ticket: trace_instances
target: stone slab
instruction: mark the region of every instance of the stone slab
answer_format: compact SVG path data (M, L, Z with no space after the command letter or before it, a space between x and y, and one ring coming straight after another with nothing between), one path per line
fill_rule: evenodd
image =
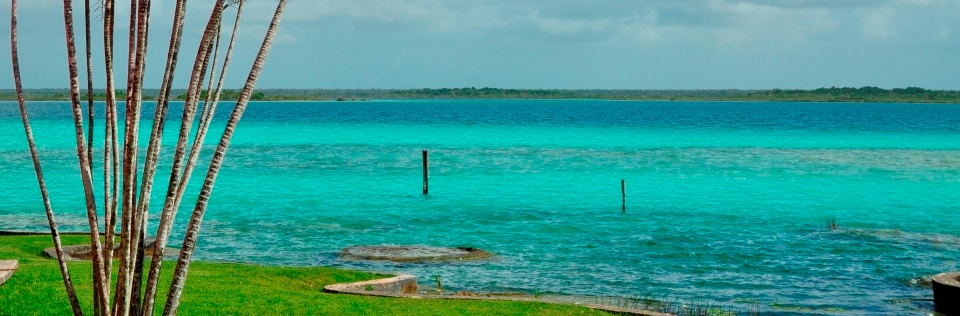
M18 268L19 264L17 260L5 260L0 262L0 285L2 285L11 278L13 274Z
M8 270L4 270L6 271L0 271L0 285L2 285L8 280L12 277L14 271Z
M360 282L329 285L325 287L323 291L335 293L354 293L377 292L391 293L416 294L418 290L417 280L415 276L407 275L402 275L394 277Z
M325 286L323 291L330 293L398 298L417 299L456 300L501 301L532 302L563 304L556 302L550 302L530 297L505 297L470 295L434 295L417 293L416 277L409 275L401 275L395 277L361 282L337 284ZM673 315L643 310L590 304L569 304L612 313L618 315L651 316L671 316Z
M0 261L0 271L7 270L17 270L19 266L19 264L17 260L4 260Z
M960 314L960 272L948 272L934 276L932 284L933 285L934 301L936 311L946 315L956 315Z

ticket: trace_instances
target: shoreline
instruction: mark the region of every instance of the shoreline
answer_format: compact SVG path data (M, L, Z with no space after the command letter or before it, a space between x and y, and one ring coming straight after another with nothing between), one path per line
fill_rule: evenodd
M486 315L500 313L523 315L609 315L604 312L583 306L538 301L470 300L434 300L347 295L326 293L324 287L331 285L383 279L386 275L332 267L285 267L196 261L192 263L185 296L190 297L179 309L184 314L248 314L251 310L270 315L360 314L397 315L445 315L454 310L469 315ZM0 288L0 314L23 315L42 315L61 314L69 308L56 261L45 257L36 250L51 243L50 236L2 236L5 241L0 248L0 258L20 260L20 267L17 273ZM81 303L89 309L90 280L82 275L89 274L89 261L68 262ZM62 236L65 244L83 243L85 239L81 236ZM165 261L161 282L168 280L173 267ZM165 296L162 286L161 297ZM227 297L221 293L231 293Z
M331 103L340 104L388 102L402 103L407 102L435 102L458 101L505 101L509 102L540 101L552 102L567 101L620 102L655 103L667 102L672 103L778 103L801 104L891 104L914 105L960 105L960 100L946 101L912 100L908 101L902 100L870 100L866 101L856 100L767 100L717 99L607 99L595 98L569 99L507 98L413 98L409 99L374 99L350 101L339 101L331 99L293 99L271 100L253 100L248 103ZM67 99L29 99L25 102L72 102ZM0 103L17 103L15 99L0 98ZM155 103L156 99L143 99L143 103ZM104 104L104 99L94 99L95 104ZM171 104L183 103L183 100L172 100ZM222 100L219 103L228 103L236 101ZM123 101L118 101L118 104L123 104Z
M214 277L215 274L229 273L233 279L222 287L232 288L233 296L248 296L259 295L264 283L272 279L289 278L291 273L301 275L296 281L306 281L309 288L292 290L287 282L277 282L270 291L283 291L272 299L286 302L302 296L313 296L308 301L328 311L343 304L369 304L369 309L376 314L405 315L409 312L396 312L397 308L412 310L420 314L444 315L452 309L468 315L485 315L491 312L524 315L558 315L588 314L595 315L633 315L644 316L699 315L696 311L723 311L725 315L735 315L734 308L700 302L690 302L659 300L649 297L614 297L598 296L595 304L579 296L562 294L477 292L436 289L428 286L418 288L417 277L409 275L353 270L327 266L308 267L276 266L250 263L195 261L193 271L197 276L190 278L188 288L199 282L205 287L220 285L222 277ZM48 234L8 231L0 231L0 239L11 241L0 248L0 258L23 262L19 266L20 273L6 284L0 283L0 298L4 298L5 304L0 305L0 315L8 308L25 314L55 314L58 308L65 308L66 304L51 304L50 299L62 300L62 284L55 278L37 278L38 275L52 274L57 260L35 253L36 248L50 242ZM182 306L189 310L259 310L263 312L272 308L266 303L249 300L231 301L216 295L202 297ZM63 233L64 245L85 245L83 233ZM76 274L77 268L88 267L90 261L81 259L67 259L72 274ZM74 285L80 295L89 290L81 277ZM308 280L318 277L327 279L318 284ZM275 315L284 315L289 313L277 310ZM370 299L381 301L377 304L370 304ZM206 290L189 294L207 294ZM36 292L44 292L43 297L37 297ZM170 274L168 267L163 274Z
M960 104L960 90L933 90L914 87L886 89L874 87L851 88L785 89L711 89L707 90L687 89L676 90L662 89L525 89L471 88L412 89L258 89L251 99L252 102L269 101L317 101L350 102L376 101L418 100L575 100L683 102L818 102L841 103L917 103ZM27 101L70 101L67 89L27 89L25 93ZM16 95L10 89L0 89L0 101L17 101ZM226 89L223 93L221 101L235 100L239 95L237 90ZM155 101L157 89L143 89L144 101ZM102 102L105 97L105 90L94 89L94 100ZM185 91L173 91L173 101L183 101ZM124 95L123 90L118 90L118 95ZM82 89L81 94L87 94Z

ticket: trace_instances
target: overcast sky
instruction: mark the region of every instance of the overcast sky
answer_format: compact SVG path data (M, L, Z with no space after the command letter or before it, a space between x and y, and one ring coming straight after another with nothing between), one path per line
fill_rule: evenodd
M290 0L287 12L258 88L422 88L459 87L632 89L807 88L838 86L922 87L936 89L960 89L960 0L402 0ZM20 0L20 54L25 88L59 88L68 87L61 0ZM275 0L248 0L237 56L230 71L229 87L241 86L273 11ZM173 0L156 0L153 7L147 86L158 88L171 26ZM184 52L195 51L213 0L192 0L189 7ZM0 88L13 88L7 39L0 42ZM123 61L126 55L126 20L118 21L117 59ZM179 67L177 88L183 88L194 54L185 53ZM96 87L104 87L102 54L95 54ZM78 43L82 46L82 1L76 1ZM9 21L9 0L0 5L0 21ZM102 49L102 25L97 25L93 43ZM119 14L126 15L129 1L118 0ZM1 22L0 34L9 34L9 22ZM126 78L121 68L115 78Z

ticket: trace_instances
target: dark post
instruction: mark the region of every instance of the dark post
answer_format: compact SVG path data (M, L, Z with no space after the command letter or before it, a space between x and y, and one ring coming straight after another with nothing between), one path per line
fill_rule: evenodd
M428 153L427 149L422 151L423 163L423 194L426 195L428 194L428 186L429 170Z
M626 202L625 183L625 179L622 178L621 181L621 188L623 200L622 205L622 212L626 213Z

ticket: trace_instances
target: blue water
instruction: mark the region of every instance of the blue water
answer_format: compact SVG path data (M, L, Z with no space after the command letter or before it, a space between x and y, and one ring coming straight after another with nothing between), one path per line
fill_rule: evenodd
M322 265L418 275L422 281L439 274L447 288L481 291L519 291L591 296L651 294L686 300L708 299L736 307L758 299L764 311L854 314L923 314L931 306L932 292L922 278L960 266L960 105L908 104L548 101L496 101L277 102L252 104L238 130L206 216L197 257L202 260L251 262L275 265ZM54 204L64 230L83 230L86 225L68 104L31 103L31 114ZM15 103L0 104L0 230L44 230L46 223ZM339 260L337 253L344 247L366 244L407 244L478 247L498 254L494 260L448 264L398 264ZM431 150L430 196L421 196L421 149ZM168 127L164 157L168 161L177 132ZM621 213L620 178L627 182L627 213ZM211 132L220 133L227 113L223 109ZM195 199L199 181L195 179L187 199ZM165 189L161 184L152 201L160 201ZM841 229L827 228L829 219L836 219ZM207 140L209 152L218 137ZM177 221L184 226L187 211Z

